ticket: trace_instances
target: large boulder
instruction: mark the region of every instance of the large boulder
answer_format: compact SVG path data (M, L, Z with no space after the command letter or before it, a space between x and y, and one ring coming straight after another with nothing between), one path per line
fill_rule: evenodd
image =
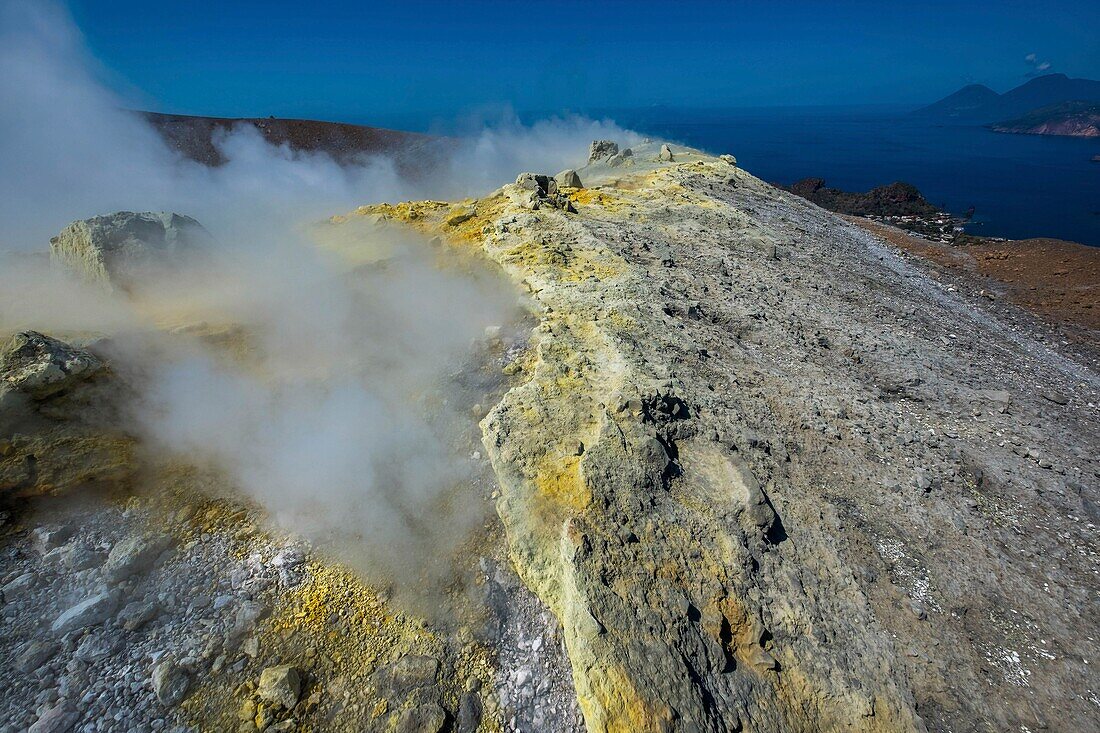
M517 177L514 185L505 186L504 190L509 199L516 204L534 210L545 206L571 212L576 211L570 199L560 193L557 178L547 175L524 172Z
M159 701L167 707L175 707L185 698L190 687L191 678L186 670L170 661L163 661L154 668L152 677L153 689Z
M615 142L607 140L597 140L591 142L588 162L591 163L601 161L619 153L619 146Z
M567 169L557 174L554 178L560 188L582 188L583 186L581 179L575 170L571 169Z
M11 391L19 392L39 401L67 390L79 383L94 376L104 368L103 362L91 353L35 331L24 331L16 334L0 351L0 392Z
M73 222L50 241L52 261L72 271L87 281L112 289L128 290L144 276L170 268L175 263L202 250L211 241L208 233L195 219L170 212L118 212L109 215Z
M152 566L156 560L171 544L171 536L156 533L149 533L129 537L119 542L111 549L103 568L104 577L113 582L120 582Z
M617 167L630 164L633 164L633 151L629 148L627 148L609 157L606 162L609 167Z

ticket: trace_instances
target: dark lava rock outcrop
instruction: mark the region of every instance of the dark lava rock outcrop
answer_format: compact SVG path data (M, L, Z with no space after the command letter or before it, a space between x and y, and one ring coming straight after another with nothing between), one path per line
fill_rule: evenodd
M939 210L926 200L915 186L900 181L874 188L866 192L848 192L826 186L823 178L805 178L784 189L833 212L861 216L924 216L936 214Z

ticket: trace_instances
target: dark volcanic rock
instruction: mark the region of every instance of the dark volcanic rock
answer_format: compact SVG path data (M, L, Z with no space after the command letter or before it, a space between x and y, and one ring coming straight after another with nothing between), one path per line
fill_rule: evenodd
M217 137L237 128L253 128L270 144L278 146L285 145L294 151L327 154L340 163L347 163L365 155L392 155L399 167L408 172L417 167L416 162L425 149L444 151L452 141L442 138L414 133L360 125L308 120L270 118L220 118L140 112L171 147L187 158L209 166L220 166L227 161L216 143Z
M839 213L862 216L923 216L937 213L937 208L928 202L916 187L904 182L897 182L874 188L864 193L847 192L825 186L825 181L821 178L805 178L788 187L781 187L826 209Z

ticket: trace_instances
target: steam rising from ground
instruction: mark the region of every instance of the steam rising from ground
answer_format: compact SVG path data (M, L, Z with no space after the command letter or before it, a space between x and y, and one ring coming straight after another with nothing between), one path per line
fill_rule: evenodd
M509 119L465 141L422 182L403 181L392 161L378 156L343 167L328 157L269 146L253 128L235 130L216 142L227 163L213 169L182 159L97 79L98 66L85 50L79 31L63 8L49 3L0 0L0 330L34 328L55 333L111 334L116 367L141 390L134 421L149 445L211 464L290 527L320 538L361 537L358 553L368 564L401 574L397 557L409 560L420 574L440 540L454 540L461 532L431 533L463 521L429 514L473 475L464 434L473 418L457 409L467 397L453 380L486 327L516 318L516 296L498 280L458 262L442 266L425 242L384 232L364 237L361 247L380 251L380 264L352 271L314 246L305 225L371 201L482 194L528 169L550 172L582 164L588 141L596 137L633 138L612 125L578 118L542 122L526 128ZM163 280L148 282L128 297L107 295L44 266L48 240L69 221L117 211L174 211L194 216L210 230L219 247L208 258Z

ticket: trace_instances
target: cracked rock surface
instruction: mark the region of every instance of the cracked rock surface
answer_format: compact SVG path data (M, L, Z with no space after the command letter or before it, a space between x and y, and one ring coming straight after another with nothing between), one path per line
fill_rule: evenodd
M1096 657L1097 388L1100 382L1088 364L1041 342L1024 317L1009 323L939 283L873 235L713 157L649 144L636 147L629 167L596 162L576 172L588 189L562 189L578 211L518 207L508 186L450 234L475 241L529 291L543 311L529 354L512 365L521 380L483 421L484 442L502 487L497 504L518 573L561 620L580 705L589 730L980 730L1088 728L1099 711L1090 660ZM387 213L425 229L443 211L390 208Z

